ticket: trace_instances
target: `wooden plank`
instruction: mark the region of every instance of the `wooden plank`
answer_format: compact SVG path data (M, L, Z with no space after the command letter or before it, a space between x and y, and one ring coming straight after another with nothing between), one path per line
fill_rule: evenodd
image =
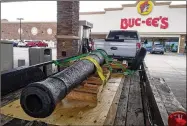
M17 119L13 118L15 119L13 119L5 124L1 125L4 126L28 126L26 125L28 122L29 121L25 121Z
M141 93L140 84L140 80L138 72L137 72L132 76L131 77L131 81L129 95L128 105L127 114L126 126L143 126L144 124L144 117L142 104Z
M168 115L172 113L172 112L181 111L186 112L185 108L183 108L183 107L179 101L178 101L173 93L170 88L164 80L165 79L159 78L154 78L154 80L153 81L160 95L165 107L167 111Z
M128 77L126 77L122 90L122 91L119 102L116 115L114 123L114 126L124 126L126 122L127 105L128 103L129 88L130 84L130 78Z
M69 99L73 100L77 100L97 103L98 99L103 88L103 84L104 84L102 80L99 78L101 77L91 76L81 84L82 85L76 88L68 94L66 98ZM105 74L106 80L108 80L110 75L110 71L108 70L104 70Z
M30 117L24 113L24 112L21 108L19 102L19 100L17 100L1 108L1 113L5 115L8 115L12 117L31 121L36 120L40 121L45 122L52 125L104 125L104 123L107 118L107 116L111 106L116 94L120 84L119 82L120 80L121 83L123 75L119 76L119 75L116 77L112 77L113 80L117 80L116 81L115 83L107 83L103 89L100 96L96 107L82 106L77 107L77 105L76 101L70 105L69 106L70 102L66 102L63 100L58 104L53 114L46 118L42 119L38 119ZM71 106L74 105L73 107Z
M98 93L99 89L98 90L99 86L98 85L88 84L84 84L82 87L82 85L72 90L76 91L88 93L94 93L94 94Z
M102 85L102 80L98 77L92 77L94 76L91 77L87 80L84 82L91 84Z
M107 116L107 120L106 118L104 125L106 126L110 126L108 125L113 126L114 124L115 118L117 113L117 109L118 107L119 101L121 94L124 84L125 77L122 82L121 80L121 82L116 94L111 106Z
M82 92L78 91L72 91L67 95L67 99L77 100L84 101L95 102L96 104L97 100L97 94L95 93Z
M66 97L69 101L69 99L73 100L77 100L81 101L92 102L89 104L87 104L94 107L96 106L101 92L103 88L103 85L101 85L96 89L94 89L98 91L96 93L92 93L87 91L87 93L85 90L85 92L81 90L76 91L76 90L71 91ZM94 103L96 104L93 104Z
M99 97L101 92L103 88L103 81L97 76L98 77L92 76L90 77L81 84L82 85L76 88L68 94L66 98L68 99L75 100L83 101L92 102L91 104L96 103L94 106L98 105L97 104L98 98ZM110 71L109 70L105 70L105 76L108 81L108 79L110 75Z
M145 73L146 77L146 85L147 95L149 99L149 104L153 105L152 106L152 115L153 113L155 123L160 126L167 126L168 124L168 114L163 102L157 89L155 85L154 84L153 78L151 77L147 67L145 63L143 63L143 67L146 74Z
M1 107L6 105L14 101L15 100L19 99L21 92L22 89L19 90L14 92L13 92L7 95L2 97L1 100ZM7 116L0 114L1 118L1 124L3 125L12 120L13 120L13 118L9 116Z

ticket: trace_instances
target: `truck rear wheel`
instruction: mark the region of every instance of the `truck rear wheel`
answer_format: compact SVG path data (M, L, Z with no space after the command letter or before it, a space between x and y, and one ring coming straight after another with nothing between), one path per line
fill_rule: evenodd
M135 57L135 58L132 62L132 64L130 68L132 70L138 70L139 69L141 64L142 64L144 59L146 55L146 49L143 47L142 47Z

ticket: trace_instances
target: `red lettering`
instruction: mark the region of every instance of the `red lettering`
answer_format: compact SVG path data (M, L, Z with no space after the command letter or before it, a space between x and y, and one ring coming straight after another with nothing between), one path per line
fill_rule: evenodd
M151 26L151 24L152 18L147 18L146 20L146 24L147 26Z
M165 29L168 28L168 24L169 26L168 22L168 18L165 17L161 19L161 23L162 23L160 27L161 29Z
M127 29L128 27L128 21L125 17L124 19L121 19L121 29Z
M135 21L135 26L140 26L141 20L141 18L137 18Z
M134 25L134 23L135 19L133 18L131 19L129 19L128 24L129 22L129 27L131 27L131 29Z
M146 19L146 20L141 22L141 18L138 18L134 19L136 18L132 18L126 19L128 18L121 19L121 24L120 28L122 29L126 29L130 27L131 28L135 26L141 26L141 23L145 24L144 23L148 26L159 27L159 20L161 20L161 24L160 27L161 29L165 29L168 28L168 19L169 18L165 17L163 19L161 15L160 17L152 18L151 17Z
M159 18L155 18L152 20L152 24L154 27L158 27L158 24Z

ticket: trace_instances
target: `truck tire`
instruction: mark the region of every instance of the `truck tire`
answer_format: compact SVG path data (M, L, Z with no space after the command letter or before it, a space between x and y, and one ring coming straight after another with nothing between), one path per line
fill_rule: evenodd
M147 52L145 48L143 47L142 47L135 57L135 58L132 62L132 64L130 68L132 70L138 70L139 69L141 64L142 64Z

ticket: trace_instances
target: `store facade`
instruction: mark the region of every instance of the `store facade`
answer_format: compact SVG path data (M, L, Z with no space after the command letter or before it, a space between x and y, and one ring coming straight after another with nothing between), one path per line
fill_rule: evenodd
M121 6L123 7L119 8L107 8L103 9L106 11L98 12L84 12L80 13L80 20L86 20L94 24L94 26L92 30L92 36L95 38L104 38L109 31L112 30L137 30L139 33L142 40L147 38L149 42L156 43L163 43L164 41L164 45L172 45L170 44L176 43L178 47L177 52L180 53L184 53L186 37L186 5L171 5L171 2L161 2L143 1L139 1L141 2L137 2L134 4L126 4Z
M151 47L156 43L163 43L166 49L170 50L171 45L175 44L175 51L179 53L185 53L186 29L186 5L171 5L171 2L161 2L141 1L134 4L125 4L121 6L123 7L117 8L106 8L101 12L80 12L79 20L85 20L93 24L92 33L92 38L98 39L99 38L105 38L107 34L110 30L137 30L141 36L143 42L146 38L148 41L147 47ZM22 39L31 40L45 40L50 41L48 40L56 41L56 37L57 26L56 22L22 22L21 31L21 35ZM2 21L1 19L1 39L20 39L20 26L19 22L10 22L6 20Z

